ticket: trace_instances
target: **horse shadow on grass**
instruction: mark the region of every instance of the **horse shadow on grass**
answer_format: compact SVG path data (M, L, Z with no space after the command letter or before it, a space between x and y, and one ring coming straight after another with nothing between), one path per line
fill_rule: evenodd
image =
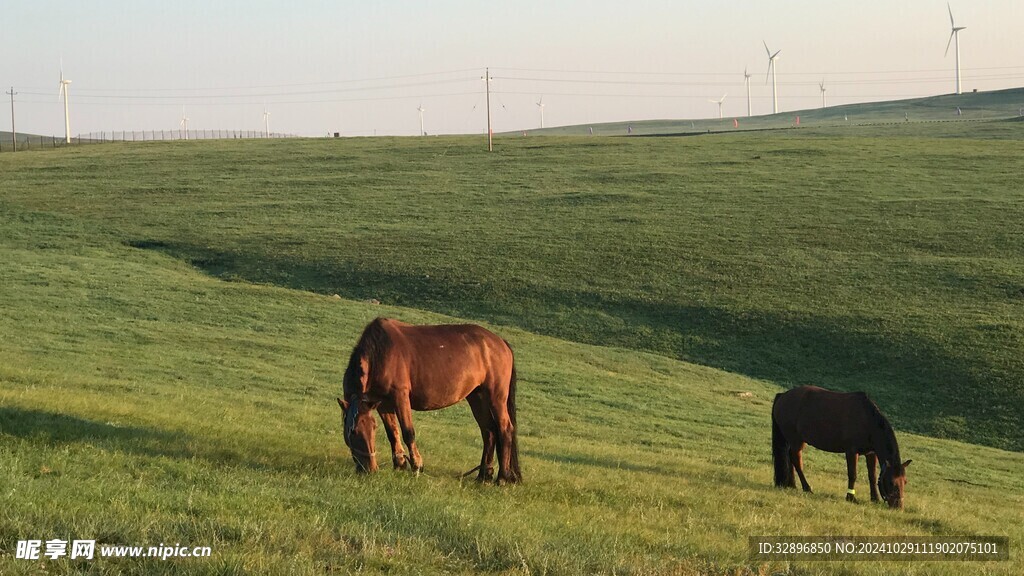
M0 407L0 435L6 435L43 443L49 446L72 444L90 445L105 449L119 450L149 456L166 456L174 458L185 458L193 456L184 447L187 443L187 436L181 433L157 430L135 426L126 426L111 422L100 422L48 411L7 407Z
M101 422L49 411L11 407L0 407L0 437L7 436L19 438L53 447L65 445L91 446L105 451L119 452L152 458L162 457L178 460L202 460L216 467L230 467L239 466L259 471L293 471L299 469L324 471L326 459L308 459L274 464L233 451L220 449L209 441L197 441L184 432L125 425L112 422Z

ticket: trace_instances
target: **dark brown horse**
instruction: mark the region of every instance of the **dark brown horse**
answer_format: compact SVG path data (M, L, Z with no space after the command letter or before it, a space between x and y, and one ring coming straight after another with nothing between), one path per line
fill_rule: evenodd
M506 341L484 328L474 325L442 325L414 326L393 319L377 318L366 327L352 353L343 378L344 399L337 399L343 411L344 438L359 471L372 472L378 469L374 448L375 422L371 411L378 410L392 447L393 465L400 470L407 466L407 458L401 447L401 438L406 442L413 471L420 472L424 466L415 441L412 412L445 408L466 399L481 430L484 445L477 480L486 481L493 477L493 457L496 448L498 457L498 482L517 483L521 481L516 432L516 374L512 350Z
M805 443L828 452L847 454L848 484L847 500L856 502L854 486L856 479L858 456L863 453L866 457L872 501L878 501L879 493L891 508L902 508L907 465L912 461L902 462L893 429L874 403L863 392L847 393L835 392L812 386L803 386L776 395L772 410L772 445L775 486L795 488L794 468L805 492L812 492L803 472L802 451ZM875 480L876 461L881 463L881 473L876 491Z

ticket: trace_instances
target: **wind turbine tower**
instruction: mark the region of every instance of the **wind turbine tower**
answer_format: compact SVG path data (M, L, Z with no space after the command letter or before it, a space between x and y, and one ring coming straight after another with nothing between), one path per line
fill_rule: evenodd
M269 118L270 114L265 108L263 113L263 117L265 125L265 137L270 138L269 122Z
M420 135L425 137L424 124L424 117L423 115L426 109L422 107L422 104L420 104L417 109L419 113L420 125Z
M962 92L960 62L959 35L959 31L966 29L966 26L956 27L950 5L947 2L951 23L951 34L948 41L945 56L948 56L950 45L955 40L955 56L956 60L955 73L955 94L960 95Z
M724 101L727 95L728 94L724 94L719 100L709 100L709 102L718 104L719 114L719 118L722 119L723 117L723 107Z
M824 83L824 78L819 85L821 93L822 99L822 108L826 108L827 107L826 98L826 89Z
M768 74L771 77L773 89L773 113L776 114L779 112L778 103L776 70L777 67L775 63L776 59L781 51L779 50L772 54L767 45L763 40L769 60ZM766 84L768 79L766 75Z
M544 111L543 96L541 96L539 100L536 104L539 108L540 112L540 126L542 129L545 127L544 116Z
M184 139L188 141L188 122L189 120L185 114L185 110L183 106L182 117L180 125L183 129L184 133Z
M62 62L61 60L59 91L59 97L62 97L64 102L65 122L65 141L67 144L71 144L70 127L69 107L68 96L68 86L72 81L64 78Z
M752 117L751 108L750 83L751 74L749 74L747 69L745 66L744 74L747 96L747 107L748 117Z

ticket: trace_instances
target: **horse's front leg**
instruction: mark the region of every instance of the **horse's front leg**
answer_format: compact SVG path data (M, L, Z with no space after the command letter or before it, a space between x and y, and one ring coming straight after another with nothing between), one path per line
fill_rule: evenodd
M402 433L402 436L409 451L412 465L412 470L417 473L423 471L423 461L415 442L415 432L412 420L412 411L408 395L405 394L396 399L395 413Z
M848 489L846 499L848 501L856 503L857 501L854 488L856 480L857 470L857 466L859 455L856 451L850 451L846 452L846 456L848 468Z
M393 463L394 469L403 470L408 467L408 461L404 450L403 450L400 436L399 425L396 415L393 411L379 411L382 420L388 440L391 446Z
M873 452L866 455L867 469L868 469L871 501L876 503L879 499L876 470L877 455Z

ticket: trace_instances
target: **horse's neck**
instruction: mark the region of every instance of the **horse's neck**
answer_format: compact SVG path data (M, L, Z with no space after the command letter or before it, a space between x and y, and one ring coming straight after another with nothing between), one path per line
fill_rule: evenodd
M880 462L895 466L900 464L899 448L892 427L886 422L884 427L880 432L875 443L875 452Z

